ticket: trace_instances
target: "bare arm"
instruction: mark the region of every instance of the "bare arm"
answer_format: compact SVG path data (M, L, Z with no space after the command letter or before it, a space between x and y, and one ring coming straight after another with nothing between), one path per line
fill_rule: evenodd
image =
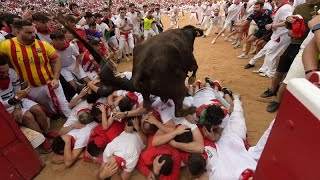
M53 67L54 79L59 80L59 79L61 72L61 63L60 58L55 58L57 59L51 60L51 64Z
M175 148L176 148L183 151L191 153L202 153L204 149L204 143L202 135L199 129L198 128L192 131L193 137L193 142L188 143L184 143L176 142L175 140L171 140L173 141L169 143L169 144Z
M64 142L65 140L64 155L64 162L66 166L66 167L70 167L78 158L82 152L83 148L76 149L72 150L71 147L71 136L67 135L66 134L64 138L63 136Z
M183 125L181 125L173 131L172 131L168 133L163 133L163 132L158 130L155 135L153 139L152 144L154 146L159 146L167 143L172 140L176 136L184 133L185 132L189 131L187 126Z
M307 73L306 76L307 80L309 78L313 71L317 71L318 69L318 62L319 64L318 58L319 52L317 47L316 40L314 37L305 48L303 52L302 59L305 71Z

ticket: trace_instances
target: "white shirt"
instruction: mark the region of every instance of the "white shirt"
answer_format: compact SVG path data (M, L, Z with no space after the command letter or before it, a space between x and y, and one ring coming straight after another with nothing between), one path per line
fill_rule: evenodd
M237 5L236 4L232 4L228 9L228 14L226 18L226 21L237 20L241 10L242 5L241 3Z
M272 10L272 7L270 3L268 2L264 2L264 4L263 9L267 9Z
M97 126L99 124L95 122L91 122L84 127L80 129L74 129L68 132L67 135L71 135L75 140L74 148L72 149L79 149L87 146L88 141L91 133L91 130Z
M220 2L216 2L218 3L212 3L212 10L219 9L220 11Z
M8 100L9 100L14 97L14 96L20 87L20 81L18 76L14 69L10 68L8 72L9 77L10 79L8 88L4 90L0 89L0 102L3 104L5 108L8 108L12 106L8 104Z
M213 10L212 6L207 6L207 7L204 12L205 16L211 16L211 14Z
M134 27L135 27L139 28L140 26L140 22L138 20L139 17L137 12L136 11L133 13L129 12L127 13L127 17L128 17L132 20Z
M281 6L277 12L276 13L273 19L273 24L279 23L281 21L285 21L288 16L292 15L293 11L293 7L290 5L286 4L286 5ZM277 29L272 33L271 40L275 40L279 37L284 34L287 34L288 30L286 27L277 27Z
M141 152L144 147L143 141L142 140L138 133L134 132L132 133L128 133L124 131L122 133L111 142L108 144L103 153L103 162L107 162L109 158L113 155L119 156L120 157L124 159L126 163L126 167L123 169L127 172L132 172L134 169L138 161Z
M46 41L47 43L51 43L52 41L49 34L45 35L38 32L36 32L37 35L41 41Z
M63 127L67 127L77 122L79 122L78 119L77 115L78 111L82 109L87 108L91 109L92 105L92 104L87 103L87 101L85 100L81 100L83 101L78 102L76 106L71 110L70 115L67 119L68 120L64 123ZM75 97L77 96L76 94Z
M190 122L183 117L178 117L180 118L174 118L173 121L175 125L176 126L180 124L184 125L191 129L192 132L194 130L199 127L195 124L190 123Z
M125 18L127 18L127 22L125 26L122 30L118 30L122 32L122 31L126 31L125 32L129 30L130 28L130 24L133 24L132 20L128 17L125 17L123 20L120 16L119 19L118 17L115 23L115 25L119 27L120 26L124 25L125 23Z
M74 65L76 62L76 57L79 56L79 51L76 45L72 43L70 43L70 46L63 51L60 51L56 49L56 51L59 55L60 57L61 65L62 69L64 67L68 67Z
M153 14L152 14L156 21L159 22L161 21L161 15L162 15L161 11L158 12L154 11Z

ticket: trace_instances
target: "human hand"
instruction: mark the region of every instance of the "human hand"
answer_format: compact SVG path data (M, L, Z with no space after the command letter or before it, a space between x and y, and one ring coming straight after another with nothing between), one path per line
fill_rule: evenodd
M75 67L73 71L75 72L73 73L79 73L80 71L79 66Z
M100 172L104 175L103 176L107 178L113 176L118 170L118 166L116 162L112 162L109 160L103 168L102 172Z
M286 18L286 21L289 23L293 23L297 20L293 17L298 17L296 16L292 15L294 16L290 16Z
M22 117L22 112L21 108L19 109L14 109L14 112L13 110L12 115L15 121L20 122L21 122L23 115Z
M125 113L123 112L114 112L114 116L113 114L114 119L119 120L123 119L124 117L125 119Z
M265 28L268 30L270 30L272 28L272 24L268 24L264 26L266 27Z
M106 113L106 106L104 104L100 104L97 106L102 113Z
M164 159L161 163L157 162L159 161L159 158L156 158L154 161L153 165L153 169L154 175L158 176L160 173L160 171L162 167L166 161Z
M88 95L89 87L87 86L85 87L80 91L79 96L82 97L84 97L87 93Z
M22 99L27 97L29 92L30 92L31 88L29 86L25 89L21 90L21 89L17 91L16 96L17 96L17 100L22 100Z
M50 83L51 83L52 88L55 89L59 87L59 83L57 79L53 79Z
M204 137L212 141L215 141L215 136L212 128L210 129L210 133L205 126L204 128L203 126L203 133Z
M189 131L191 130L187 128L189 128L189 127L185 125L181 125L179 126L175 129L176 135L179 135Z
M138 131L140 129L139 120L136 116L132 121L134 129L136 129Z

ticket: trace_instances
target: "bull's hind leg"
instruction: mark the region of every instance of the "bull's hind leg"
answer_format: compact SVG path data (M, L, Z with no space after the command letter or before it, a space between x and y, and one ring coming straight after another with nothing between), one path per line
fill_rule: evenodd
M188 81L189 85L193 84L194 83L196 79L196 75L198 67L198 66L195 59L194 60L194 64L191 68L192 73L193 72L191 76L189 77Z
M152 105L150 98L150 94L146 94L142 93L143 99L144 100L143 103L143 107L147 109L149 111L151 107L151 103Z
M197 110L196 107L192 106L185 109L183 109L183 104L184 96L180 97L175 99L177 100L174 100L175 106L175 116L178 117L185 117L185 116L194 114L196 111Z

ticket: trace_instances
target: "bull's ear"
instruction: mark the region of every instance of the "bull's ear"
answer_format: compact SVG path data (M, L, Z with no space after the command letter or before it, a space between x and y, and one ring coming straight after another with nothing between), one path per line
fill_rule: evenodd
M196 37L204 36L203 35L203 30L199 28L196 28Z

